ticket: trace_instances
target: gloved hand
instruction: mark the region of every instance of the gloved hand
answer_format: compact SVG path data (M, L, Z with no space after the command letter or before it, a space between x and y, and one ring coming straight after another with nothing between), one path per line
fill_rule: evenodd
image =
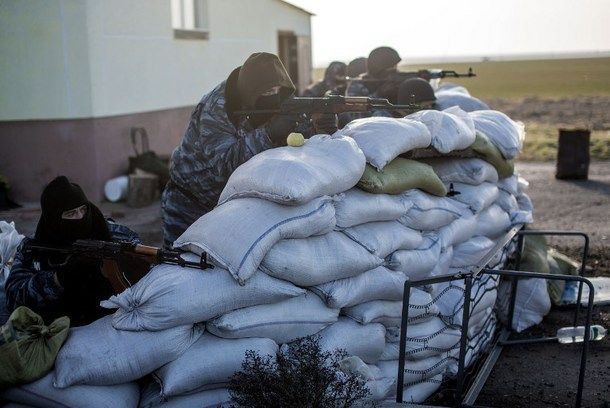
M313 126L316 133L332 134L337 131L338 127L337 115L329 113L315 113L311 115L311 117Z
M266 125L266 128L268 135L274 146L282 146L286 144L286 139L289 134L296 128L297 123L295 119L292 115L287 115L279 114L272 117Z
M82 259L78 260L74 259L69 261L64 265L57 267L56 272L57 279L60 285L67 290L72 290L84 287L88 282L92 281L92 276L95 274L100 274L101 265L101 261Z

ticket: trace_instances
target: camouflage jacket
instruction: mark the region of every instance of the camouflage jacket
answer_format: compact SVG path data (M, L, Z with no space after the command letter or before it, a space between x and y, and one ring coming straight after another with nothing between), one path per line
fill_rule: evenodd
M44 312L54 309L61 298L64 291L62 287L57 284L54 277L56 271L52 268L23 252L23 247L31 238L25 237L21 243L17 251L8 277L5 284L6 298L6 304L8 311L12 311L19 306L26 306L43 316L53 314ZM109 220L107 224L113 241L126 241L134 243L141 243L139 236L129 228Z
M273 147L264 126L253 128L245 117L241 118L237 127L232 123L225 110L225 81L203 97L192 114L185 134L181 143L173 152L170 167L170 181L162 196L162 212L165 246L169 247L190 225L202 215L212 210L216 205L221 192L230 176L237 167L258 153Z

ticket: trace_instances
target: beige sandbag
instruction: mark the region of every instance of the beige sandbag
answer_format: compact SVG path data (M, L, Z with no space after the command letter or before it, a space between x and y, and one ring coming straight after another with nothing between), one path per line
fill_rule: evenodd
M374 167L367 165L363 175L357 186L366 191L373 193L379 193L398 194L411 189L420 189L431 194L438 196L445 196L447 191L444 185L440 179L434 172L431 166L414 160L401 158L397 158L390 162L382 171L377 171Z
M492 164L496 169L500 178L501 179L512 176L514 173L514 161L505 159L499 149L490 141L488 137L477 131L475 142L470 147L478 157Z

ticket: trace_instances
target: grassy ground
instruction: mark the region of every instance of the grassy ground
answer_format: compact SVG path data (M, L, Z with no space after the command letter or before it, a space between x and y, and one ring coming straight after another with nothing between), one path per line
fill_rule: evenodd
M557 155L558 129L563 125L553 125L528 122L526 126L527 135L524 144L523 150L519 157L519 160L528 161L552 161L556 159ZM592 160L610 160L610 131L606 130L599 131L592 131L590 145L590 154Z

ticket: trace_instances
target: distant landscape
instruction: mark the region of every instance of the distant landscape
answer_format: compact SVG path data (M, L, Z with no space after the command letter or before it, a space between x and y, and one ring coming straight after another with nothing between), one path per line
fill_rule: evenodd
M527 135L524 150L519 160L528 161L548 161L555 160L558 128L588 128L592 130L591 139L591 156L593 160L610 160L610 58L594 58L474 62L468 63L456 63L401 65L399 69L411 71L426 68L438 68L466 72L472 67L477 76L473 78L453 79L446 80L467 86L471 94L487 102L491 108L503 111L514 119L523 121L526 126ZM317 79L323 76L324 68L317 68L313 74Z

